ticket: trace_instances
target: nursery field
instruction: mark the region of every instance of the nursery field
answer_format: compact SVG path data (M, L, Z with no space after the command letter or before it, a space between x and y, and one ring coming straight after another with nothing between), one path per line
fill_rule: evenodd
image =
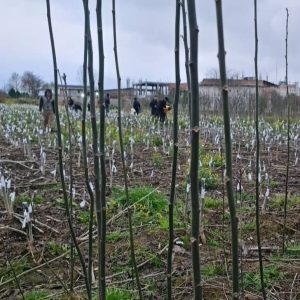
M0 105L0 175L1 180L0 205L0 299L86 299L84 277L78 256L71 242L59 171L56 132L43 132L37 105ZM107 213L106 254L107 299L139 299L132 270L128 224L128 208L132 214L136 260L144 299L166 299L167 291L168 213L171 179L173 146L172 127L172 115L164 124L151 118L148 110L137 116L126 113L122 116L126 166L128 170L129 196L130 209L126 204L117 123L117 114L113 109L105 120L106 132L105 148ZM284 209L287 157L287 125L285 121L274 119L260 119L260 163L259 170L260 192L260 226L265 284L268 299L300 299L300 184L299 171L300 123L292 120L290 130L290 161L286 225L284 219ZM204 299L230 299L232 293L230 217L224 179L225 170L223 124L222 118L217 115L200 121L199 188L201 206L200 253ZM255 216L255 129L253 119L232 119L231 131L234 186L239 230L239 253L240 287L243 299L261 299ZM191 212L189 174L190 151L190 133L188 115L182 112L179 117L179 151L174 218L174 239L172 284L174 299L192 299L193 291L191 247ZM81 115L70 111L71 135L69 140L67 114L61 109L64 173L72 214L72 221L77 239L86 264L88 259L88 239L90 199L85 182L82 148ZM87 117L88 165L90 184L93 189L94 175L91 123ZM96 218L94 214L93 235L93 293L97 286L98 271L97 262L97 235ZM283 241L284 226L287 228Z

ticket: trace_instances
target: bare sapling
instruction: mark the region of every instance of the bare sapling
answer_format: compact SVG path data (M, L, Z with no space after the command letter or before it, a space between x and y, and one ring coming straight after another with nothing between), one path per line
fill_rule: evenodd
M199 100L198 73L198 33L199 31L197 23L196 9L194 0L187 1L190 37L190 60L189 65L190 69L191 89L191 119L190 123L191 137L191 148L190 171L191 200L192 216L192 226L191 241L192 257L193 277L194 299L202 299L202 286L200 268L199 230L200 226L199 209L199 181L198 177L199 163Z
M285 41L286 49L285 59L286 73L286 95L287 117L287 160L286 171L285 188L284 209L284 224L283 233L282 248L282 252L285 253L286 249L285 245L286 233L287 211L288 194L289 176L290 153L290 111L289 96L288 75L288 26L289 12L287 7L286 9L286 37Z
M121 79L118 60L117 36L116 21L116 15L115 0L112 0L112 6L113 28L114 51L116 70L118 90L118 128L119 136L120 152L122 164L123 172L123 176L125 191L126 201L126 205L128 209L128 213L129 237L130 241L131 261L137 286L139 297L139 299L143 299L142 291L136 261L134 242L133 234L132 217L132 211L130 207L129 198L128 183L127 170L127 166L125 162L124 149L123 137L122 128L121 103ZM134 144L131 143L132 149Z
M85 262L77 241L76 236L71 219L71 217L68 198L66 188L64 173L64 169L62 148L62 144L61 129L59 113L58 106L58 71L56 57L55 47L52 27L51 18L50 5L50 1L46 0L47 10L47 15L49 31L51 46L53 60L54 76L54 102L55 112L57 131L58 155L59 159L59 168L61 181L63 192L63 197L66 211L67 219L72 239L77 252L82 269L85 282L86 289L87 291L88 299L91 299L91 291L90 286L88 280L87 272Z
M230 124L230 120L228 98L228 88L226 74L225 53L223 26L222 5L222 0L216 0L217 27L218 33L218 41L219 49L218 53L221 85L223 104L224 131L225 139L225 147L226 167L225 180L230 213L231 227L231 232L232 260L232 295L233 299L239 299L239 270L238 247L238 221L236 215L236 210L234 197L233 193L233 189L232 162L232 148L231 141Z
M83 105L81 125L82 148L84 172L85 184L89 195L90 201L90 205L89 210L90 208L89 223L89 235L88 258L88 275L90 287L92 286L94 276L93 271L93 234L94 206L95 204L94 195L89 178L88 159L87 143L86 128L86 122L87 100L87 68L88 50L87 50L89 34L88 24L89 24L88 20L85 13L84 30L84 46L83 69ZM86 5L86 2L83 3Z
M172 171L172 175L170 192L169 203L169 242L167 264L167 287L168 299L171 300L172 298L172 258L173 254L174 232L174 208L176 189L177 172L178 158L178 107L180 87L180 49L179 45L180 37L180 7L181 5L180 0L176 0L175 21L175 82L175 89L173 121L173 150Z
M105 118L104 95L104 51L103 38L102 15L102 0L97 0L96 8L97 26L98 43L99 61L99 66L98 70L99 76L98 87L99 95L100 117L99 140L99 147L100 169L101 174L100 181L100 203L101 223L100 242L100 246L99 250L100 254L100 264L99 268L100 272L100 287L101 295L102 299L106 299L106 280L105 276L106 246L106 181L105 158ZM97 202L96 200L97 214L98 212Z
M256 91L255 95L256 99L255 104L256 111L255 112L255 121L256 143L256 181L255 188L256 194L255 192L256 199L255 203L256 217L256 233L258 249L258 253L260 273L260 279L262 294L264 299L266 299L266 295L264 281L264 271L263 266L261 246L260 225L260 184L259 175L260 147L259 124L259 105L258 101L259 97L258 84L258 42L257 19L257 0L254 0L254 16L255 38L255 59L254 57L255 69Z

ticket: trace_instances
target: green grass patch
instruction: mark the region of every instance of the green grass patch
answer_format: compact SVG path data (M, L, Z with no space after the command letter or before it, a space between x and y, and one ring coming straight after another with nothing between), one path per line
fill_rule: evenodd
M49 291L45 290L32 290L34 291L29 291L24 293L24 299L27 300L39 300L47 297L48 295L49 297Z
M272 286L273 282L277 282L280 280L285 278L285 273L281 272L279 268L275 266L270 266L264 269L264 282L266 287L269 288ZM248 272L244 274L244 288L247 289L252 289L256 291L260 291L261 287L260 282L260 277L259 272Z
M224 202L220 199L212 198L208 197L204 199L204 208L211 209L217 209L221 207L222 207L223 203Z
M160 268L162 265L162 261L160 257L155 253L151 252L151 250L145 246L140 244L136 249L136 255L139 261L144 261L150 259L150 264L157 268Z
M152 140L152 145L156 147L162 146L163 145L163 141L161 137L159 136L154 136Z
M127 290L123 289L111 288L107 288L107 300L131 300L135 299L134 296L134 292ZM94 296L93 299L94 300L98 300L98 296Z
M225 268L222 264L218 263L214 263L212 264L203 266L202 270L201 270L203 275L206 279L210 277L221 276L225 274L226 274L226 272Z
M151 187L136 187L138 188L133 188L129 190L129 205L136 203L136 209L140 209L148 212L151 214L156 214L160 212L166 211L168 204L166 197L161 193L157 191L152 192L155 190ZM126 206L126 197L124 191L118 195L116 195L116 199L122 206Z
M13 274L12 269L17 276L27 270L31 269L32 267L29 261L28 260L27 256L24 256L20 258L15 258L10 261L11 266L7 263L5 266L1 267L0 268L0 277L2 282L14 277Z
M220 183L220 177L211 167L205 166L203 166L199 168L199 178L201 181L205 181L205 189L208 190L216 189L217 188L219 183Z
M298 243L292 243L294 244L290 243L292 244L288 244L286 248L286 252L288 255L292 255L299 256L300 254L300 244Z
M251 232L255 230L256 229L256 225L255 221L250 222L246 223L243 225L243 230L249 232Z
M153 164L156 168L161 169L163 166L163 162L164 164L163 158L161 154L162 153L156 152L155 151L152 155L152 160Z
M276 195L276 196L270 199L269 204L270 208L274 209L278 209L283 207L284 206L284 202L285 196L283 195ZM294 195L290 197L288 197L287 202L287 206L289 209L292 208L299 207L300 203L300 196L298 195Z
M129 237L129 232L122 231L124 232L118 231L113 231L115 232L111 232L106 235L106 238L107 242L111 242L112 243L117 242L123 239L128 239Z
M21 206L23 202L30 203L31 203L32 197L28 195L17 195L15 199L15 205L20 206ZM44 202L44 200L43 196L39 195L35 195L33 202L33 203L38 205Z
M18 206L22 205L23 202L27 202L29 204L31 201L31 197L27 195L17 195L15 199L15 205Z
M207 245L213 248L221 248L221 243L217 240L210 238L207 240Z
M70 246L69 244L59 244L53 241L49 241L47 246L48 246L49 251L54 255L56 255L58 256L64 253L69 250Z

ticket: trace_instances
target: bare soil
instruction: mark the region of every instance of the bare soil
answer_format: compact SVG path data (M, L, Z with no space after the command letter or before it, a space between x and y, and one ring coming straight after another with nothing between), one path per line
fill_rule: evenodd
M34 206L33 221L33 242L29 242L26 230L21 228L21 223L18 216L23 214L22 203L16 202L14 215L9 216L5 211L2 199L0 205L0 299L22 299L21 292L46 289L51 296L47 299L72 299L70 295L64 291L63 282L68 288L70 284L70 255L69 251L70 235L63 202L62 190L58 173L55 177L50 173L57 165L58 158L55 149L46 149L47 158L46 173L42 175L39 167L40 149L37 145L32 150L35 154L36 160L25 156L23 148L9 145L1 138L0 145L0 165L2 172L9 174L19 199L31 198L34 190L42 201ZM225 206L205 208L203 219L203 233L200 248L203 279L204 299L227 299L231 297L231 251L229 214L226 197L221 183L217 189L209 191L206 196L221 201L225 200ZM275 268L280 273L271 275L267 283L268 299L300 299L300 250L282 256L283 214L283 205L278 205L261 213L260 226L264 268ZM255 228L245 229L245 225L255 223L255 203L253 199L256 185L248 183L246 170L251 158L244 144L238 148L233 148L234 175L234 188L240 179L244 189L243 193L237 193L237 211L240 228L240 256L242 291L243 299L262 299L259 289L249 282L249 275L252 271L258 274L258 255ZM166 299L166 271L168 231L146 224L134 223L134 234L137 262L145 299ZM128 228L126 213L108 225L107 232L124 232L125 238L107 241L107 286L132 290L136 289L132 276L130 257L130 249L127 232ZM168 198L169 194L172 162L171 157L158 148L162 158L161 166L153 168L153 149L136 143L133 168L129 170L128 176L130 188L138 186L151 186L156 188ZM185 226L175 229L176 241L174 247L173 270L173 289L174 299L192 299L193 294L190 243L190 206L188 201L186 214L179 214ZM262 160L267 165L273 184L270 190L270 204L276 197L284 195L286 160L286 146L282 145L277 151L272 150L271 154L262 146ZM73 171L74 185L76 189L74 212L74 224L77 237L85 258L87 260L87 225L79 221L81 196L85 189L84 176L82 164L78 166L78 150L73 155L74 160ZM289 245L300 245L300 199L298 205L288 206L286 239ZM186 202L185 190L188 150L183 141L180 145L177 197L177 201ZM112 176L107 159L107 200L111 202L112 189L116 186L123 187L122 169L119 155L115 154L117 173ZM78 258L76 255L74 282L76 295L73 299L84 298L84 282ZM291 162L289 189L289 197L299 196L300 186L299 171ZM203 146L206 151L219 151L203 136ZM94 243L94 267L96 278L98 271L96 266L97 254L97 239ZM108 211L108 219L119 212L121 208L116 211ZM89 164L89 173L93 175L93 163ZM66 159L66 170L68 170L68 159ZM89 204L83 210L88 211ZM210 265L213 270L209 273Z

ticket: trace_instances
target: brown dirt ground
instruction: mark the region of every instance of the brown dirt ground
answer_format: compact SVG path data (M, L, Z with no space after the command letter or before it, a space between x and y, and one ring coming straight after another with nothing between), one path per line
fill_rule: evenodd
M57 153L52 149L47 149L47 162L46 173L43 177L39 169L39 147L32 148L38 160L33 162L25 156L22 147L17 148L7 144L1 139L0 148L1 170L9 172L15 186L18 196L31 196L35 190L44 200L35 206L33 224L37 227L33 229L34 240L31 245L25 236L10 228L22 230L20 221L14 216L10 218L4 211L3 200L0 201L0 299L21 299L20 292L14 279L11 283L4 284L11 270L8 266L8 260L15 267L16 261L24 259L27 263L21 272L37 267L37 269L18 278L18 282L23 291L34 289L46 289L58 295L48 299L72 299L67 296L62 296L62 284L58 278L69 284L70 259L68 254L48 264L43 264L66 252L70 237L64 206L58 199L62 199L62 192L58 176L54 177L50 173L57 162ZM221 265L221 273L203 278L204 299L226 299L231 296L230 273L231 258L230 225L228 218L223 222L222 206L217 208L204 209L204 231L207 242L200 245L202 267ZM284 276L268 286L269 299L300 299L300 263L299 256L281 256L283 221L282 206L269 210L261 215L261 230L264 266L276 266ZM166 294L166 265L167 251L161 251L168 244L168 232L163 230L159 231L150 226L136 224L134 229L136 249L148 249L145 253L138 255L139 272L146 299L164 299ZM171 158L161 152L163 159L162 166L155 168L153 177L152 150L142 145L135 145L134 168L128 172L129 187L150 185L158 189L167 196L170 188ZM130 249L128 239L121 240L107 243L107 283L111 286L134 290L130 265ZM185 247L176 245L174 249L173 274L174 299L192 299L192 279L191 256L188 242ZM233 151L234 174L242 174L242 183L247 193L243 194L243 201L237 205L240 224L249 224L255 220L254 202L245 197L254 193L255 187L248 185L242 170L248 164L249 156L243 145L240 150L241 160L236 159L237 151ZM282 195L284 190L286 153L284 148L280 149L270 157L266 150L262 149L262 158L268 165L269 171L275 184L271 191L271 196ZM241 248L244 252L241 261L243 272L257 271L258 267L255 231L241 230ZM287 226L287 240L293 240L295 244L300 243L300 219L299 215L300 205L288 209ZM178 172L178 199L184 200L184 183L186 179L184 174L188 149L180 144L179 157L181 168ZM78 195L82 194L84 187L83 168L76 165L78 154L74 154L74 182ZM116 165L118 174L107 180L107 195L109 200L112 186L122 186L121 166L119 157L116 153ZM297 167L291 167L289 196L299 195L299 177ZM76 235L80 238L81 248L86 254L87 244L83 242L87 227L77 221L75 225ZM80 296L84 288L81 269L77 258L75 272L75 285ZM122 217L108 226L108 232L119 230L126 232L127 228L126 218ZM179 240L189 239L190 227L187 223L186 229L175 229L175 235ZM245 299L261 299L259 292L247 287L243 290ZM207 193L209 197L218 197L222 202L222 184L218 189ZM217 150L209 143L204 140L203 145L206 151ZM16 204L15 213L23 214L21 204ZM148 253L157 258L159 261L149 260ZM239 175L234 177L234 187L240 177ZM93 167L91 163L88 170L93 174ZM227 204L224 213L228 215ZM77 204L81 201L75 197ZM107 161L107 171L110 163ZM185 220L189 220L188 214ZM3 226L9 226L4 230ZM109 178L111 173L107 172Z

